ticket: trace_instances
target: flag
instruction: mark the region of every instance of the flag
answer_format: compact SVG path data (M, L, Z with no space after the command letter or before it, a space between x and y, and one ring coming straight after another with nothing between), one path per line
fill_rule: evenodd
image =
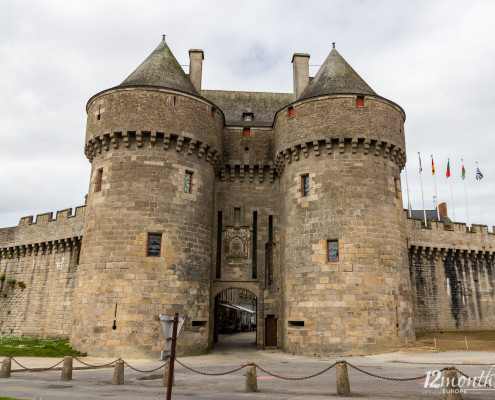
M435 168L433 158L432 159L432 175L435 175Z
M446 174L446 178L449 178L450 176L450 161L448 160L447 170Z
M465 180L465 175L466 171L465 170L464 165L462 165L462 179Z
M423 172L422 171L421 158L419 153L418 152L419 162L419 173Z
M481 180L483 177L483 175L479 169L480 168L477 168L476 177L477 180Z

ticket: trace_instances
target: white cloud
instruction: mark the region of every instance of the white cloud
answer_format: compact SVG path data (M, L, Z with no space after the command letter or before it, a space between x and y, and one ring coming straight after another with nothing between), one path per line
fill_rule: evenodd
M483 183L485 223L495 224L495 213L489 200L495 195L495 161L493 157L495 123L491 115L495 82L495 26L491 20L495 12L495 3L491 1L364 1L352 0L303 2L299 1L124 1L96 0L78 2L5 0L0 15L0 163L1 198L0 203L0 226L15 226L21 216L81 205L87 189L90 165L84 156L85 103L93 94L122 82L157 45L164 33L174 54L183 65L188 63L188 48L203 48L205 52L203 87L210 89L250 90L287 92L292 90L292 66L290 62L293 52L311 53L310 64L322 64L335 40L338 50L375 91L402 106L407 113L406 130L410 189L414 208L421 208L416 152L423 153L423 165L428 167L429 154L434 154L438 172L437 179L439 199L450 204L450 186L443 176L447 157L452 161L457 219L465 219L463 186L459 178L460 158L464 159L468 174L468 197L472 222L481 222L478 201L478 188L472 174L477 160L485 176ZM425 201L430 205L434 190L431 175L424 173ZM318 67L311 67L314 75Z

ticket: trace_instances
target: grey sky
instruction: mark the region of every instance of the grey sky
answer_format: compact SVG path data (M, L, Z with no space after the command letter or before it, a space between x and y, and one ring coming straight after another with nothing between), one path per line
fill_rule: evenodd
M462 158L467 171L466 183L471 222L481 223L478 186L474 177L476 160L485 177L482 181L485 225L495 225L495 208L491 199L495 196L495 121L494 115L495 90L495 1L402 1L398 0L282 1L129 1L87 0L83 2L0 0L0 227L17 225L21 217L83 205L89 182L90 165L83 153L86 118L85 104L93 94L122 82L149 54L166 33L168 44L181 64L188 64L188 48L204 49L203 89L292 92L292 53L297 52L311 53L310 64L321 64L331 50L331 42L335 41L338 51L377 93L401 105L407 113L406 132L409 184L413 208L421 208L417 151L422 153L425 200L427 208L432 208L433 185L430 154L435 156L439 200L448 202L451 217L450 186L445 178L446 158L450 157L457 220L466 221L464 186L460 177ZM310 75L317 73L317 67L310 67Z

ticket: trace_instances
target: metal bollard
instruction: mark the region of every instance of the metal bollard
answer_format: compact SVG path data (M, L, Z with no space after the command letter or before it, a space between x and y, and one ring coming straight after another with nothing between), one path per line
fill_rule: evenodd
M166 361L165 364L164 368L163 381L163 387L167 387L168 385L168 378L170 363L170 361ZM175 386L175 370L173 376L172 386Z
M444 400L460 400L462 399L460 391L458 384L457 372L454 370L444 370L444 383L445 395Z
M9 357L5 357L2 363L2 366L0 370L0 378L10 378L11 374L11 358Z
M124 361L120 360L116 362L115 367L112 384L115 385L120 385L124 384Z
M61 376L61 380L64 381L68 381L72 380L73 361L73 357L71 356L65 356L64 359Z
M245 391L248 392L256 392L258 391L257 387L257 383L256 366L252 365L250 365L246 367L246 378Z
M351 394L350 390L350 386L347 368L347 364L344 362L339 362L336 366L337 393L338 396L350 396Z

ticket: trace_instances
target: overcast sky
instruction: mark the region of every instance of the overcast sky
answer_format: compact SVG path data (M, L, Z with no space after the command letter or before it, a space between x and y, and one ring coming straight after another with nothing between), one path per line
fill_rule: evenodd
M167 34L167 43L181 64L188 64L188 49L204 49L203 89L292 92L292 54L296 52L310 53L310 65L321 65L335 41L339 52L377 93L401 105L407 116L405 128L408 160L407 168L412 207L422 209L417 152L422 153L424 197L427 209L433 209L434 188L430 155L434 154L439 201L448 203L449 213L453 217L450 183L445 177L447 160L450 156L456 220L467 223L464 186L461 177L461 158L467 171L466 185L471 223L481 223L480 190L482 194L485 225L495 225L495 156L495 22L495 1L486 0L410 1L393 0L251 1L124 1L92 0L78 1L34 1L0 0L0 227L17 225L21 217L83 205L89 184L90 164L84 155L85 104L93 94L121 83L159 44L162 34ZM480 188L475 177L475 161L484 175ZM403 173L404 199L407 203L406 187ZM316 74L318 67L310 67L310 75Z

